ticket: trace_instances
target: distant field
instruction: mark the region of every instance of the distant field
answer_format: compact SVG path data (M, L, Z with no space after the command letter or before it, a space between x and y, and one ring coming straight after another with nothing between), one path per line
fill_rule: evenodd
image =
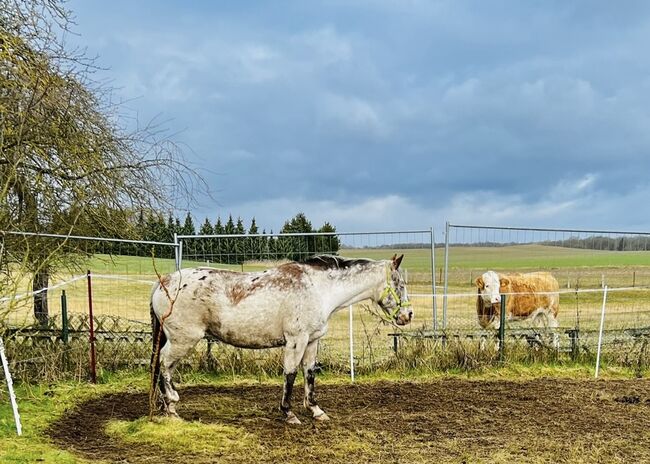
M650 267L650 251L628 252L588 250L536 245L518 245L502 247L450 247L449 262L450 269L489 269L506 270L529 269L544 269L549 270L567 268L594 267ZM403 265L414 272L430 272L431 266L430 249L355 249L347 248L340 250L339 255L352 258L389 259L395 254L405 254L405 260ZM117 256L97 255L88 263L91 271L99 273L148 275L153 273L153 260L149 257ZM241 265L224 265L217 263L209 263L217 267L238 270L253 270L265 268L260 262ZM171 272L174 268L174 261L170 259L157 259L155 263L160 272ZM435 262L436 268L444 267L444 248L435 248ZM183 261L183 267L189 267L209 264L202 261Z
M550 270L558 268L642 266L650 266L650 251L630 252L587 250L539 245L517 245L502 247L449 247L449 268L472 269L496 269L500 270L531 269L537 268ZM387 259L394 253L405 254L404 265L415 271L428 271L431 267L430 249L342 249L339 254L346 256L355 257L366 257L374 259ZM444 248L435 248L435 264L438 269L444 266Z

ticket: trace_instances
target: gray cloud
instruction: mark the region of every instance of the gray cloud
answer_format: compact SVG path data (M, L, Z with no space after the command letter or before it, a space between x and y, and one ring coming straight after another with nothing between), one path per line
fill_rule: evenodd
M74 39L100 55L123 98L136 98L128 105L144 119L162 113L193 151L192 160L204 168L219 203L200 206L211 217L222 212L257 218L262 226L278 228L284 220L302 209L316 223L327 220L344 229L422 228L445 221L549 226L619 228L625 226L650 229L650 210L644 197L650 190L647 174L650 170L650 60L644 50L650 38L650 6L645 2L548 2L533 4L523 2L387 1L377 2L282 2L282 6L249 8L240 5L196 4L190 11L171 4L119 2L109 8L103 3L73 1L70 5L78 14L80 37Z

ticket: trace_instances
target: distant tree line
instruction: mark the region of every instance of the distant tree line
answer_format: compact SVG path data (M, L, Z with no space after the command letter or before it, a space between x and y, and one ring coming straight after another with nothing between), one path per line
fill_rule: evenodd
M609 251L646 251L650 250L650 236L644 235L630 235L628 236L611 237L603 236L595 236L583 238L575 237L559 240L551 240L535 242L491 242L457 243L451 245L453 246L486 247L499 247L536 244L569 248L598 250Z
M183 221L171 214L166 216L152 211L139 211L128 237L123 236L110 238L135 238L146 241L172 243L175 235L197 235L197 238L183 238L183 260L228 264L240 264L247 261L287 259L301 261L315 254L327 253L332 254L338 253L340 246L335 227L326 221L319 229L314 229L304 213L299 213L291 219L285 222L278 235L274 236L273 231L268 234L264 228L261 232L254 217L246 229L241 216L235 221L230 214L224 224L220 216L213 224L207 216L198 228L191 213L187 213ZM103 252L116 254L146 256L153 254L157 257L172 258L174 254L172 247L141 244L107 244ZM317 232L332 235L304 236L281 236L285 234L300 234ZM227 237L231 235L240 235L243 237Z
M612 237L602 236L596 236L585 238L572 237L568 239L542 242L545 245L572 248L600 250L613 251L649 251L650 236L640 235L631 235L629 236Z

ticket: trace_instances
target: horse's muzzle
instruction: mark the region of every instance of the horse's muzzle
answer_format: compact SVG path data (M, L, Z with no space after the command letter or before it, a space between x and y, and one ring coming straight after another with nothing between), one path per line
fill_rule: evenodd
M410 323L412 319L413 315L413 311L409 309L408 311L401 311L395 321L397 325L406 325Z

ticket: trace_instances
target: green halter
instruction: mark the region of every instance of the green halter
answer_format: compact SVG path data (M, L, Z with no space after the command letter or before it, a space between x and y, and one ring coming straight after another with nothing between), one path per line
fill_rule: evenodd
M391 295L396 303L395 309L387 315L383 310L379 312L379 315L382 320L392 323L396 316L403 307L411 306L411 303L408 301L402 302L400 297L393 286L391 284L391 275L388 267L386 267L386 285L382 293L379 298L379 302L389 295Z

